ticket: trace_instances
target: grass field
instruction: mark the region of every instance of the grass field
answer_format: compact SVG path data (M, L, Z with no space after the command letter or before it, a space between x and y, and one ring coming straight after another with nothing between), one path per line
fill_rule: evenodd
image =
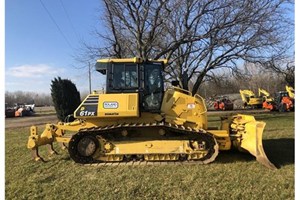
M55 108L52 106L45 106L43 107L35 107L35 108L34 110L36 115L46 115L55 114Z
M36 163L31 160L30 152L26 147L27 140L29 133L29 127L6 129L5 138L5 199L294 199L294 172L295 168L294 159L294 113L264 113L255 115L257 120L264 120L267 124L264 133L264 145L265 151L269 158L280 169L272 171L258 163L252 156L234 151L226 152L220 152L215 162L207 165L172 165L150 166L146 165L140 166L82 166L74 163L63 150L59 150L60 154L46 163ZM211 115L210 119L215 120L216 116Z

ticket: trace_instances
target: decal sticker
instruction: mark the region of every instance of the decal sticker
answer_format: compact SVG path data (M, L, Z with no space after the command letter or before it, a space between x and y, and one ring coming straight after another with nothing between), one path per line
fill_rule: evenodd
M106 109L117 109L118 107L118 102L103 102L103 108Z
M95 116L95 112L85 111L80 111L80 114L78 115L83 116Z
M194 109L196 107L194 103L189 103L188 105L187 103L187 108L190 109Z
M95 105L88 105L84 106L80 106L82 107L76 111L76 116L97 116L97 106Z

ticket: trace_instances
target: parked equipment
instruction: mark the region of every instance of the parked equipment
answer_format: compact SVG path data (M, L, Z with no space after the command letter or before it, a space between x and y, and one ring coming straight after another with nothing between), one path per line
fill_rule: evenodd
M249 108L247 107L254 108L262 108L262 105L263 101L262 97L256 97L253 91L249 90L240 90L240 94L243 102L244 102L244 108Z
M7 103L5 103L5 118L15 117L15 109L13 107L9 107Z
M38 151L39 146L49 145L51 154L55 153L52 144L58 142L68 144L68 151L71 157L76 163L117 162L136 160L142 161L171 161L182 162L193 161L203 164L211 163L215 160L220 150L228 150L234 147L242 151L246 151L255 156L257 161L270 168L276 168L265 155L262 143L262 136L265 123L256 121L253 116L239 114L234 116L222 119L220 128L208 128L207 111L204 100L199 94L193 95L190 92L177 87L171 87L164 90L164 85L162 73L166 60L150 60L144 61L138 58L130 58L126 59L102 59L97 61L95 70L107 76L106 94L93 93L87 96L74 113L75 121L71 122L60 122L56 124L47 124L42 134L38 135L37 127L32 125L27 146L31 149L35 160L42 160ZM73 131L74 135L68 136L65 131Z
M214 109L217 110L233 110L234 105L233 104L233 103L229 98L228 96L220 96L216 98L214 104Z
M261 97L263 101L262 107L265 109L267 109L271 111L275 110L276 108L274 100L274 98L270 96L270 93L263 89L259 88L258 90L259 94L259 97Z
M261 88L259 88L258 91L259 95L258 96L262 98L264 102L265 101L270 102L274 101L274 98L270 96L270 93L265 90Z
M30 116L34 115L35 112L34 111L35 104L29 104L19 103L15 103L14 106L10 106L9 108L8 104L5 104L5 117L17 117Z
M295 99L295 92L293 87L286 85L286 91L287 91L290 98Z
M15 111L15 115L16 117L31 116L34 114L34 110L35 104L28 104L20 103L16 103L14 107Z
M294 111L294 98L292 98L290 97L291 90L286 87L286 89L290 91L290 92L286 91L280 91L275 93L275 98L270 97L269 93L268 92L264 90L259 88L259 94L263 99L263 108L267 109L271 111L276 111L283 112L290 111ZM264 95L261 95L262 94Z
M276 110L280 111L278 112L294 111L294 99L290 97L288 92L286 91L280 91L275 94L275 101L274 103Z

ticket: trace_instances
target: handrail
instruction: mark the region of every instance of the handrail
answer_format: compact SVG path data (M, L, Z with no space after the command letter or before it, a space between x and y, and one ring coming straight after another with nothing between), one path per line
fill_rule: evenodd
M201 99L202 102L204 107L205 108L203 112L200 113L200 115L206 113L207 112L207 108L205 103L205 99L201 96L197 94L196 94L193 96L199 99Z

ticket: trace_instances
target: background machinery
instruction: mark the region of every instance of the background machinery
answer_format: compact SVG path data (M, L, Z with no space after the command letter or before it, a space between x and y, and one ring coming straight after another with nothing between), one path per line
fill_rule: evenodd
M213 104L215 110L233 110L234 105L232 101L230 100L228 96L220 96L216 98L214 102L214 106Z
M214 161L220 150L228 150L234 147L241 151L246 151L255 156L258 161L269 168L276 168L265 155L262 143L262 134L266 123L256 121L253 116L239 114L231 117L223 118L219 128L212 128L208 126L206 105L203 98L197 94L193 95L188 91L175 87L164 89L164 84L162 72L164 68L165 60L148 60L144 61L138 58L130 58L126 59L102 59L97 61L95 69L106 76L106 94L101 94L94 92L86 97L74 113L75 121L71 122L60 122L56 124L47 124L43 133L39 136L36 125L31 127L27 147L32 150L32 154L35 160L43 160L39 154L38 147L48 145L50 154L54 154L53 141L67 144L70 157L77 163L112 162L119 162L135 160L151 162L156 161L172 161L179 162L194 161L199 163L206 164ZM68 136L67 131L73 134Z
M275 98L274 105L275 109L279 111L279 112L294 111L294 99L290 97L288 92L286 91L280 91L275 93Z
M35 104L29 104L19 103L15 103L14 106L10 106L7 104L5 104L5 117L17 117L30 116L34 115L35 111L34 112Z
M244 108L248 107L253 108L262 108L263 100L261 97L256 97L253 91L249 90L241 90L239 91L243 102L244 102Z
M263 108L267 109L271 111L276 111L283 112L290 111L294 111L294 90L290 87L286 87L286 91L280 91L275 93L275 98L270 97L270 95L267 91L260 88L259 89L259 96L262 97L263 101Z
M274 102L274 98L270 96L270 93L263 89L259 88L258 91L259 97L261 97L263 101L262 106L265 109L271 110L272 111L276 109L276 106L273 104L275 104Z
M295 92L293 87L286 85L286 91L287 91L290 98L295 99Z

